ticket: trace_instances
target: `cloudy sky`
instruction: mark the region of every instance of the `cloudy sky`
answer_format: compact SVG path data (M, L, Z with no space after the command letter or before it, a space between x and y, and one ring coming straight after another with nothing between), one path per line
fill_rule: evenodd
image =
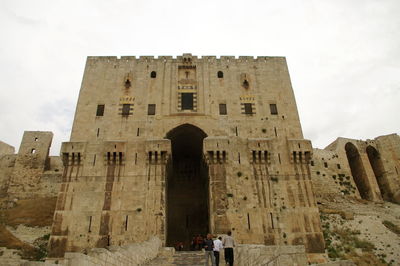
M380 135L400 132L400 0L295 0L291 1L249 0L245 1L227 0L178 1L98 0L89 1L81 0L39 0L35 1L1 0L0 6L0 139L18 149L24 130L53 131L54 137L51 153L57 155L62 141L68 141L86 58L90 55L180 55L187 52L196 55L215 55L286 56L305 137L312 140L314 147L323 148L340 136L360 139L373 138Z

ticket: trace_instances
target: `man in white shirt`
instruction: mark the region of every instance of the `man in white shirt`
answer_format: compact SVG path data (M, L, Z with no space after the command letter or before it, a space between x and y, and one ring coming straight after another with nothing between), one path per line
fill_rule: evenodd
M214 254L216 265L217 266L219 266L219 257L221 249L223 249L223 245L221 240L222 238L223 237L219 237L215 240L214 241L214 249L213 247Z
M232 236L231 237L232 232L230 231L226 234L228 235L224 237L222 243L224 247L224 251L225 259L226 263L230 265L228 266L233 266L234 260L233 248L236 246L235 242Z

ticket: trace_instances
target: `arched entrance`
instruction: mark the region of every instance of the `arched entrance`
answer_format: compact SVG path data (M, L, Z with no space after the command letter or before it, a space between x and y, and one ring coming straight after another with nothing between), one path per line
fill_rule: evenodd
M346 153L347 157L355 183L362 199L372 200L372 193L364 167L359 153L357 149L354 144L348 142L345 146Z
M384 175L384 169L383 164L381 160L379 152L373 147L369 145L366 149L367 154L375 176L381 193L383 199L387 201L391 200L392 195L391 194L387 180Z
M178 242L184 242L184 249L188 249L193 236L199 234L204 235L209 230L208 177L208 169L206 164L203 159L203 139L208 136L199 128L189 124L184 124L175 128L169 132L166 137L171 140L172 152L172 160L168 166L167 187L167 238L166 242L167 246L173 246Z

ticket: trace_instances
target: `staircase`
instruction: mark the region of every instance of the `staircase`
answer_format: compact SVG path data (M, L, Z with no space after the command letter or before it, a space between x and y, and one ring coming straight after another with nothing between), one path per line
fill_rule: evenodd
M159 265L168 266L178 265L185 266L204 266L205 264L205 253L202 251L179 251L172 255L160 255L153 260L149 262L146 266L161 266ZM209 263L211 266L211 261Z

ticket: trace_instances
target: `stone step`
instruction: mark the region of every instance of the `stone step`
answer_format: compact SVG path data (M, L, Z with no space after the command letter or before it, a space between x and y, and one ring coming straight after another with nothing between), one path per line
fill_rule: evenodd
M25 260L17 259L1 258L0 256L0 265L3 266L16 266L21 265L24 261L25 263Z
M173 256L160 256L156 258L147 264L145 265L150 266L157 266L161 265L166 266L172 266L176 265L183 266L203 266L205 263L205 256L204 252L200 251L180 251L175 253Z

